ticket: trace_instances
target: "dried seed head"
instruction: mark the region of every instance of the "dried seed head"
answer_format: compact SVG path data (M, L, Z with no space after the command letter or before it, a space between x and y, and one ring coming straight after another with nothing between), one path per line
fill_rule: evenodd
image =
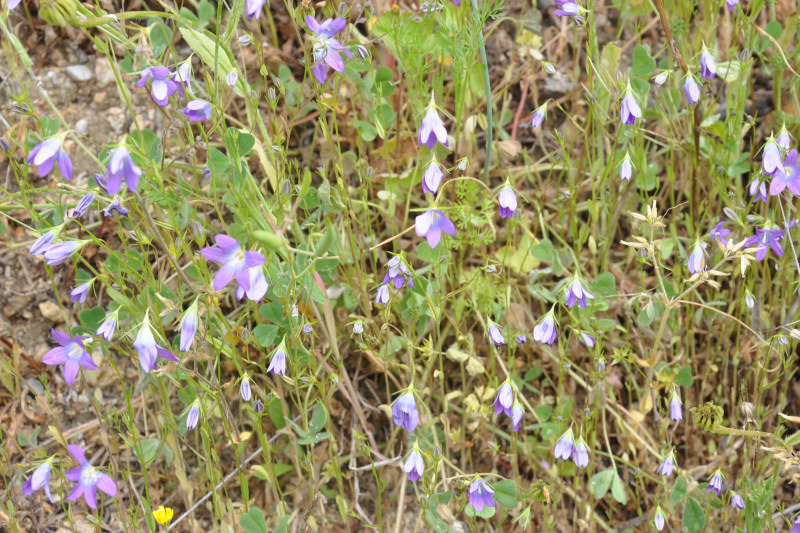
M710 432L717 428L721 422L724 414L722 407L715 405L712 400L702 405L691 409L695 426L704 430Z

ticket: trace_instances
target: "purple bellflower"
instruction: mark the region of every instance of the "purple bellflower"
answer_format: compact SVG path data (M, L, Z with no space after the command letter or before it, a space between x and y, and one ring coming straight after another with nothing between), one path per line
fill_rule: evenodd
M663 530L665 523L665 519L666 519L665 515L659 504L655 512L653 519L654 525L659 532Z
M47 263L52 266L60 265L70 259L73 255L89 241L81 240L79 241L63 241L53 245L44 251L44 256Z
M87 282L77 286L70 291L70 294L72 303L76 303L83 304L88 296L90 289L95 278Z
M557 442L555 448L555 456L557 459L568 460L572 457L575 447L575 440L572 428L570 428L564 432Z
M42 362L49 365L57 365L64 364L63 374L66 382L69 386L74 382L81 367L90 370L98 370L98 366L94 362L89 354L86 352L84 342L78 335L71 339L68 334L52 329L51 332L52 337L58 342L59 346L48 351L43 358Z
M637 120L642 117L642 111L635 99L633 93L630 83L628 83L621 105L621 119L623 124L628 125L635 125Z
M497 346L501 346L505 344L505 339L498 325L489 319L487 328L489 336L492 342Z
M758 246L755 256L756 260L760 262L764 260L770 248L779 257L783 257L783 250L779 241L785 236L785 231L774 229L766 228L756 228L756 233L748 238L744 246L749 247Z
M118 319L118 314L119 310L118 309L113 312L107 315L104 321L100 325L94 334L106 339L107 341L111 342L115 331Z
M791 147L791 137L788 131L784 122L779 133L779 135L776 142L779 146L784 152L788 152Z
M706 243L702 242L697 239L694 244L692 250L687 259L687 269L693 274L700 272L705 268L705 251Z
M580 343L584 344L588 348L590 349L594 347L596 343L596 338L592 336L592 335L588 333L583 331L579 331L578 339Z
M43 489L49 501L53 504L53 499L49 487L49 483L53 458L51 457L37 467L22 487L23 493L25 496L29 496L40 489Z
M628 152L626 151L625 155L620 165L620 169L619 174L621 179L627 181L632 177L632 173L633 167L631 159Z
M524 414L524 410L522 406L519 401L515 399L511 410L511 414L513 429L514 432L518 432L520 430Z
M572 460L576 466L582 468L587 466L589 461L589 452L588 447L585 441L581 435L576 442L571 456Z
M188 102L183 111L184 115L192 122L202 121L210 119L212 112L212 107L210 103L201 99L195 99Z
M271 356L271 361L267 371L275 375L285 376L286 372L286 354L285 337L277 348L276 347Z
M731 500L730 504L732 508L739 510L745 509L745 503L741 495L735 492L731 491Z
M53 243L60 233L63 226L63 224L50 229L44 233L30 246L29 250L30 254L35 256L44 254L53 244Z
M577 303L583 309L587 309L587 299L594 299L594 297L582 284L577 275L575 275L572 281L567 284L564 290L564 297L567 307L571 309Z
M384 305L388 302L390 297L390 293L388 285L383 284L377 289L376 298L376 302Z
M670 413L670 417L669 417L671 421L681 421L683 418L683 414L682 403L679 395L676 389L672 394L671 398L669 402Z
M178 90L183 98L184 96L185 98L187 90L190 94L193 94L190 83L191 77L191 61L188 60L178 66L175 71L171 74L171 78L176 82Z
M73 176L73 167L71 159L63 148L63 138L59 136L55 136L47 139L35 146L28 156L27 163L31 165L38 166L38 175L42 177L46 176L55 166L58 173L67 180L71 180Z
M134 347L137 351L141 368L145 373L149 373L157 368L157 359L160 358L179 363L179 359L170 351L157 344L150 327L149 316L149 308L145 314L144 319L133 344Z
M739 0L726 0L727 7L730 13L731 12L732 12L736 5L739 4Z
M346 26L347 22L345 18L327 19L319 24L312 16L307 15L306 20L307 26L312 36L311 40L313 44L314 62L312 73L320 84L324 84L327 78L327 67L329 66L335 71L340 73L344 72L344 64L340 52L344 53L348 58L353 59L353 54L335 38Z
M536 108L531 119L530 124L534 129L540 127L543 122L546 118L547 110L547 101L545 103Z
M754 296L750 290L746 288L745 293L745 302L748 309L753 309L755 305L755 300Z
M65 476L67 480L78 483L68 495L67 500L73 501L83 496L86 503L91 509L97 509L96 488L111 497L115 497L117 493L117 489L113 480L109 475L102 472L93 467L86 459L84 449L77 445L69 445L68 449L70 453L80 465L66 472Z
M238 80L238 72L235 70L230 71L226 76L226 84L231 88L235 86Z
M445 233L454 237L457 233L454 223L446 217L444 213L436 209L430 209L415 218L415 230L418 236L422 237L426 237L428 243L431 248L435 248L438 244L441 238L441 234Z
M762 154L762 174L772 176L779 172L784 172L781 149L772 134L764 146Z
M363 334L364 328L364 323L359 320L353 324L353 333L359 335Z
M717 224L710 230L708 234L711 238L716 240L720 242L721 244L726 245L728 242L727 236L731 234L731 230L724 228L726 221L722 221Z
M525 345L527 341L527 339L525 335L521 335L521 334L516 337L516 339L517 343L521 345Z
M719 496L721 491L722 473L718 468L714 473L709 481L708 488L707 486L706 492L715 491L717 496Z
M783 162L783 171L776 171L770 184L769 192L770 196L775 196L780 194L783 190L787 188L795 195L800 195L800 169L798 169L798 150L792 149L786 156Z
M152 78L151 91L151 96L154 102L162 106L168 105L170 97L178 90L178 86L174 80L168 68L163 66L147 67L142 71L140 79L136 85L141 88L146 85L148 79Z
M260 14L267 0L246 0L246 10L248 19L252 20L254 17L257 21L260 16Z
M759 201L767 202L768 200L766 181L763 181L757 178L755 178L748 186L750 195L753 199L752 202L755 203Z
M691 73L687 75L686 80L683 86L683 90L690 105L695 105L699 100L700 96L700 92L699 87L692 74Z
M424 174L422 182L423 193L429 193L434 194L437 192L442 180L443 175L435 155L432 158L431 162Z
M399 255L391 258L387 264L388 270L384 278L383 283L385 285L392 283L396 289L400 289L407 284L410 288L414 288L413 279L410 269L404 258Z
M200 409L200 403L198 399L195 399L189 408L186 420L186 430L193 430L197 425L199 421Z
M414 431L418 425L419 421L419 416L413 391L408 390L398 398L392 405L392 415L393 421L396 425L400 426L410 432Z
M7 0L6 4L9 10L13 10L14 9L21 3L21 0Z
M491 405L495 410L496 415L503 413L508 416L512 416L512 407L514 400L514 389L511 381L508 379L500 386L495 400Z
M493 498L494 490L477 475L475 479L469 486L468 496L469 504L472 505L476 513L480 513L484 507L495 507L494 499Z
M795 521L789 533L800 533L800 516L798 516Z
M508 182L506 183L500 191L498 195L499 210L501 218L512 218L518 206L517 198L514 190Z
M714 58L712 54L703 46L703 48L700 60L700 67L702 78L703 80L712 79L716 76L716 63Z
M249 377L246 372L241 380L240 389L240 395L243 401L249 402L252 396L252 392Z
M183 352L188 351L191 346L197 332L199 320L198 319L198 299L197 298L187 310L182 317L180 324L180 342L179 349Z
M437 141L446 147L449 147L447 135L447 131L437 109L433 95L432 94L431 100L426 109L426 113L423 119L418 132L418 142L419 146L425 146L429 149L433 149Z
M216 247L207 247L201 250L203 257L209 261L222 265L213 280L213 288L217 292L226 286L235 278L239 286L246 291L250 291L250 277L249 268L262 265L265 261L264 255L256 251L244 251L236 240L225 234L219 234L215 236Z
M675 463L674 450L671 450L666 456L658 468L657 473L665 477L671 477L673 474Z
M572 0L555 0L558 7L553 13L554 15L561 16L571 16L578 15L581 11L581 7L576 3Z
M106 191L111 196L113 196L121 189L123 178L127 184L128 190L132 192L137 190L142 172L140 168L133 162L130 151L123 145L114 149L108 162L107 170Z
M424 471L424 462L418 442L416 440L404 464L403 470L407 473L408 478L411 482L415 482L422 478Z
M555 319L552 310L546 314L534 328L533 335L535 341L544 343L551 344L555 341L557 333Z
M89 208L95 199L95 195L93 193L89 193L84 196L81 199L77 204L75 208L69 213L72 218L79 218L83 216Z
M247 291L240 285L237 289L236 294L237 300L241 300L246 295L249 300L256 302L260 301L265 296L269 286L261 266L247 268L250 281L250 287Z
M113 201L109 205L103 212L104 217L111 217L112 213L116 212L120 216L128 216L129 212L122 204L119 197L114 197Z

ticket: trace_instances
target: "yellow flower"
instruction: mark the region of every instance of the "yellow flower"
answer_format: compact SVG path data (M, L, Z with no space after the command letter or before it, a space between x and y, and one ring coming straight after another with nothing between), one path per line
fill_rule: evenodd
M169 523L173 517L173 509L167 507L161 506L156 510L152 512L157 523L163 526L169 524Z

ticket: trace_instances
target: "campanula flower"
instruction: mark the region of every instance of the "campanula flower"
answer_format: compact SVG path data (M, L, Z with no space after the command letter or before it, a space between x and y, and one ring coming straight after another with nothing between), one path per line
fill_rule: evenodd
M210 119L212 112L212 107L210 103L201 99L195 99L188 102L183 111L184 115L188 118L190 122L196 122Z
M710 230L708 235L713 239L714 239L725 245L728 241L727 237L731 234L731 230L724 228L726 221L722 221L717 224Z
M731 500L730 504L734 509L741 510L745 509L745 504L742 496L735 492L731 491Z
M69 213L72 218L79 218L83 216L89 208L95 199L95 194L89 193L84 196L81 199L77 204L75 208Z
M500 191L498 195L499 210L501 218L512 218L518 206L516 193L507 181L506 183Z
M262 265L265 261L264 255L256 251L244 251L236 240L225 234L219 234L215 236L216 247L207 247L201 250L203 257L209 261L222 265L213 280L213 288L217 292L226 286L235 278L239 286L246 291L250 290L250 277L249 268Z
M90 289L95 278L87 282L77 286L68 293L70 294L72 303L78 303L83 304L88 296Z
M418 142L419 146L425 146L429 149L433 149L437 141L446 147L449 147L447 135L447 131L437 109L433 95L432 94L431 100L426 109L426 113L423 119L418 132Z
M536 128L540 127L543 122L546 118L547 108L547 101L545 103L536 108L531 119L530 124L532 127Z
M380 286L377 290L376 299L376 303L385 304L389 301L390 296L390 292L388 286L384 284Z
M772 197L781 193L784 189L788 188L794 195L800 195L800 169L798 169L798 150L792 149L786 156L783 162L783 171L776 171L770 184L769 193Z
M248 19L251 20L254 18L257 20L259 19L261 12L267 0L246 0L246 10Z
M403 470L408 474L408 479L412 482L418 481L422 476L424 472L424 461L417 441L415 442L404 464Z
M117 493L117 488L112 478L108 475L98 470L94 467L86 460L84 449L77 445L69 445L67 448L70 453L80 465L66 472L65 476L67 480L78 483L68 495L67 500L73 501L83 496L86 503L91 509L97 509L96 488L109 496L115 497Z
M781 149L772 134L764 146L762 154L762 173L765 175L775 175L776 173L784 171L782 159Z
M487 328L489 336L491 340L495 345L499 347L505 344L505 339L498 325L489 319Z
M142 71L140 79L137 83L137 87L141 88L145 86L148 80L152 78L151 91L151 96L154 102L162 106L168 105L169 99L178 89L176 82L172 78L172 76L168 68L163 66L147 67Z
M422 237L426 237L428 243L431 248L435 248L438 244L441 238L441 234L445 233L454 237L457 233L454 223L448 219L442 211L435 209L430 209L415 218L415 230L418 236Z
M588 348L590 349L594 347L596 343L596 339L590 334L584 331L580 331L578 336L578 340Z
M632 177L632 173L633 167L631 159L628 152L626 151L625 155L620 165L620 169L619 173L621 180L628 180Z
M264 405L262 400L257 398L253 403L253 411L256 413L262 413L264 409Z
M142 172L140 168L133 162L130 151L126 147L121 145L112 151L107 168L107 178L105 187L108 194L111 196L115 195L121 187L124 178L129 191L133 192L137 190Z
M391 282L397 290L401 289L406 283L410 288L414 288L412 273L405 259L399 255L391 258L386 265L388 268L387 272L383 280L383 284L387 285Z
M555 448L555 456L557 459L568 460L573 454L575 446L575 440L572 428L570 428L564 432L557 442Z
M564 290L564 297L567 308L572 308L577 302L582 309L586 309L587 305L587 299L594 299L594 297L582 284L580 280L577 276L574 276L572 281L567 284Z
M186 420L186 430L192 430L196 427L199 420L200 410L200 404L199 400L195 399L191 405L188 412Z
M236 84L238 80L238 72L235 70L230 71L226 76L226 84L230 87L234 87Z
M585 441L581 435L576 442L571 456L572 460L577 467L587 467L589 460L589 452L588 447Z
M123 205L122 207L121 199L118 197L114 197L113 201L109 205L103 212L104 217L110 217L115 212L120 216L128 216L129 212Z
M674 450L671 450L666 456L658 468L657 473L665 477L671 477L673 473L675 464Z
M434 194L437 192L442 180L443 175L435 155L432 158L431 162L424 174L422 182L423 193L429 193Z
M795 521L789 533L800 533L800 516L798 516Z
M735 7L739 2L739 0L726 0L727 7L730 13L731 12L732 12Z
M363 334L364 328L363 322L359 321L356 321L353 325L353 333L359 335Z
M71 180L73 176L73 168L71 159L63 148L62 144L63 140L60 136L55 136L47 139L35 146L28 156L27 163L31 165L38 166L38 175L42 177L46 176L55 167L58 173L67 180Z
M491 405L495 410L496 415L503 413L508 416L512 416L512 407L514 400L514 390L512 386L511 381L507 379L500 387L495 400Z
M44 251L44 257L47 263L52 266L60 265L70 259L74 254L77 251L90 241L77 240L75 241L64 241L54 244Z
M628 83L621 105L621 119L623 124L628 125L635 125L637 120L642 117L642 111L634 98L630 83Z
M493 498L494 490L477 475L475 479L470 485L468 495L469 504L475 509L476 513L480 513L484 507L495 507L494 499Z
M247 268L250 281L250 287L247 291L240 285L237 289L236 294L237 300L241 300L246 295L249 300L256 302L260 301L265 296L269 286L261 266Z
M117 323L119 310L118 309L106 316L105 320L100 325L94 334L106 339L107 341L111 342L114 334Z
M518 335L516 338L517 343L522 344L520 345L525 345L527 341L527 339L525 335Z
M779 133L779 135L776 142L779 146L784 152L788 152L791 147L791 137L788 131L784 122Z
M679 395L676 389L672 394L671 398L669 402L670 414L670 421L681 421L683 418L683 414L682 403Z
M166 359L175 362L179 362L179 359L170 351L157 344L150 327L149 316L149 309L146 311L144 319L133 344L134 347L137 351L141 368L145 373L149 373L157 367L157 358Z
M553 14L559 16L573 16L578 14L581 12L581 8L578 4L571 0L556 0L556 4L560 7L554 11Z
M305 323L302 330L304 334L308 335L309 334L313 331L313 327L309 324L307 323Z
M704 46L703 49L700 60L700 67L702 78L703 80L712 79L716 76L716 64L715 60L713 56Z
M400 426L410 432L415 430L419 422L419 415L416 404L414 393L410 390L408 390L398 398L392 405L392 415L393 421L396 425Z
M23 485L22 488L24 496L29 496L40 489L43 489L49 501L53 504L53 499L49 487L49 483L53 458L51 457L37 467Z
M286 354L285 337L280 344L276 347L271 356L271 361L267 371L275 375L285 376L286 370Z
M42 363L50 365L57 365L64 364L63 374L66 382L69 386L75 381L80 367L90 370L98 370L98 366L94 362L89 354L86 352L84 343L81 337L77 336L70 338L68 334L52 329L51 334L59 346L48 351L43 358Z
M783 250L780 244L780 240L784 237L785 231L775 229L763 228L756 228L756 233L748 238L744 246L749 247L758 245L759 247L755 254L756 261L763 261L766 256L768 250L771 249L779 257L783 257Z
M656 528L659 532L663 530L665 523L665 515L659 504L654 514L653 521Z
M715 491L717 496L719 496L721 491L722 474L720 470L716 470L709 481L708 488L707 486L706 492Z
M696 104L699 100L700 94L699 87L692 74L688 74L684 83L683 88L685 94L690 105Z
M190 85L191 75L191 62L188 60L178 66L175 71L171 74L171 78L176 82L178 90L183 98L186 96L186 92L193 93Z
M750 291L751 290L747 289L745 291L745 302L748 308L752 310L755 305L755 301L754 296Z
M319 24L310 14L306 18L307 27L312 35L311 40L313 44L314 62L312 73L320 84L324 84L327 77L327 67L329 66L335 71L340 73L344 72L344 64L340 52L345 54L348 58L353 59L353 54L335 38L346 26L347 22L344 18L328 19Z
M30 246L29 250L30 254L35 256L44 254L53 244L53 243L58 236L64 224L51 228L51 229L44 233Z
M552 310L544 316L534 328L533 335L535 341L550 344L554 342L557 334L555 321Z
M687 259L687 266L689 271L694 274L702 271L705 267L705 251L706 243L702 242L697 239L694 244L692 250Z
M13 10L14 9L21 3L21 0L7 0L6 4L9 10Z
M518 432L521 427L522 422L524 414L524 410L522 406L519 401L515 399L512 405L511 414L513 429L514 432Z
M243 401L250 401L252 396L252 392L249 377L246 372L241 380L240 389L240 395Z
M187 310L182 317L180 324L180 342L179 349L184 352L188 351L191 346L197 331L199 322L198 313L198 299L197 298Z

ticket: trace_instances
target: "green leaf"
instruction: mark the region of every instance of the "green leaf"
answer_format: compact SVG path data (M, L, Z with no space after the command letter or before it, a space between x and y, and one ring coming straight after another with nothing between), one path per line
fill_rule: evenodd
M198 15L201 26L206 26L210 20L214 19L216 15L216 8L213 2L206 0L201 0L198 9Z
M152 52L155 57L160 57L165 51L172 40L173 32L159 17L151 17L148 21L149 34Z
M515 482L511 480L503 480L490 485L494 491L494 498L496 503L507 509L513 509L517 504L517 487Z
M612 496L613 496L615 500L624 505L627 503L627 498L624 484L622 480L616 471L614 471L614 475L611 487Z
M263 513L264 512L257 508L251 508L249 512L241 516L240 521L240 525L246 533L268 533L265 518Z
M273 397L271 401L267 405L267 411L274 426L278 429L283 429L286 425L284 420L283 409L281 402L277 397Z
M691 533L702 531L705 527L706 521L705 513L699 503L693 498L689 498L685 505L682 519L684 528Z
M60 123L58 119L51 117L40 117L40 123L42 130L42 134L44 138L50 137L54 135L59 131Z
M616 471L609 469L596 473L590 480L590 485L593 496L598 500L603 498L608 491L612 484L612 482L616 476Z
M312 413L311 419L309 423L309 433L314 433L320 431L326 424L328 419L328 415L327 411L322 403L317 403Z
M641 45L637 45L634 50L632 72L633 76L642 77L647 77L652 73L656 66L656 62L650 55L645 46Z
M691 369L690 365L684 365L680 370L674 379L675 383L681 386L685 387L689 387L693 385L693 378L691 373Z
M139 442L141 449L142 455L146 464L151 463L156 457L161 446L161 440L152 438L150 439L144 439Z
M539 260L546 263L553 263L555 259L555 252L552 243L549 239L543 239L531 248L531 252L534 257Z
M603 296L609 296L614 295L616 291L615 286L615 278L610 272L602 272L589 286L597 293Z
M256 338L260 346L266 348L272 346L278 331L278 326L273 324L267 325L262 324L257 326L254 329L252 333Z
M290 517L291 516L288 515L284 516L276 527L273 531L273 533L287 533L288 529L288 522Z
M324 431L326 432L317 433L298 439L297 443L301 445L312 445L327 439L331 437L331 433Z
M81 311L80 316L80 323L93 332L96 331L105 317L105 310L101 307L98 306L88 310Z
M260 306L259 311L260 315L273 324L280 324L283 316L283 304L279 301L274 301Z
M687 493L687 486L685 481L683 477L678 477L672 490L669 497L669 501L670 505L674 505L681 501L685 497Z
M255 144L255 137L247 133L240 132L238 136L238 152L240 157L243 157L251 151Z
M183 38L193 51L198 54L204 63L210 68L215 68L223 78L229 73L234 70L238 71L233 61L224 47L220 45L214 40L203 33L189 28L180 28L180 32ZM239 73L236 85L232 88L239 97L246 97L248 90L246 85L244 76Z

